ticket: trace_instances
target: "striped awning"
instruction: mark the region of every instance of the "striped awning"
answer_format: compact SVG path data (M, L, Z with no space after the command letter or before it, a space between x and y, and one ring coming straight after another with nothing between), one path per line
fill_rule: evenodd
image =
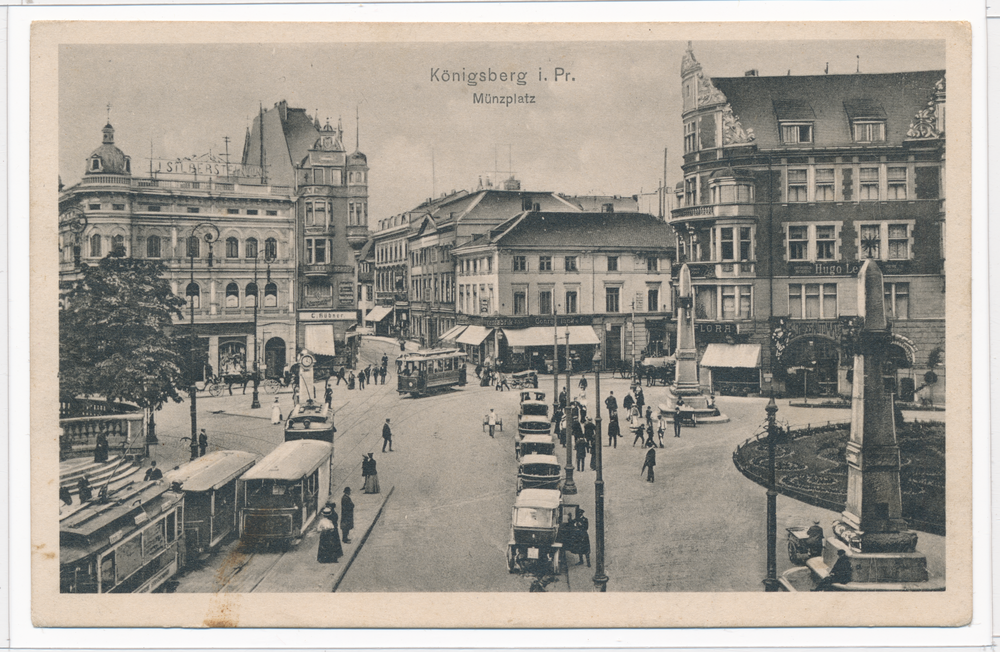
M451 341L456 339L467 327L467 325L457 325L447 331L439 337L439 340L447 341Z
M702 367L717 368L759 368L761 359L761 348L759 344L735 344L711 343L707 347L700 363Z
M456 342L464 344L475 345L481 344L489 335L493 333L493 329L489 329L478 325L471 325L462 333L456 338Z

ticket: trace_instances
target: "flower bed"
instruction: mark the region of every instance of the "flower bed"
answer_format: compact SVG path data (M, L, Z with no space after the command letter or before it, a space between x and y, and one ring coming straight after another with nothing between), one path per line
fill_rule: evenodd
M776 446L776 488L780 493L807 503L835 511L842 511L846 505L847 483L847 469L845 451L849 436L849 425L834 424L808 430L794 431ZM905 422L897 431L897 440L900 450L901 464L900 475L903 516L912 528L942 536L945 532L945 436L943 422ZM768 454L766 436L743 443L733 454L734 464L750 480L766 486L768 474Z

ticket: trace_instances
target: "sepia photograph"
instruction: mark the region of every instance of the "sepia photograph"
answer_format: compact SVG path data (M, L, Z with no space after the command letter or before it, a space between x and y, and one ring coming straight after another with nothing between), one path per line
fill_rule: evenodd
M52 554L32 556L32 617L37 626L498 626L964 625L972 618L970 374L970 36L961 23L831 23L797 33L779 26L591 25L247 25L37 22L33 25L32 142L32 256L44 258L47 273L32 275L32 354L47 366L32 369L32 538ZM323 607L386 604L391 615ZM546 604L577 606L560 616L543 616ZM525 599L512 593L591 594Z

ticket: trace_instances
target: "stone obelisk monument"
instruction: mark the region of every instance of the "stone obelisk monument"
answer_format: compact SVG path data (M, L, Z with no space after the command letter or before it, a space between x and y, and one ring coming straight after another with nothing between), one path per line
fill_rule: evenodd
M684 397L684 402L690 405L693 401L688 399L701 395L698 373L694 323L694 311L693 307L694 295L689 267L685 262L680 268L679 281L677 337L675 381L671 388L673 395Z
M840 550L844 551L851 564L850 588L878 590L890 589L893 583L907 589L919 588L907 584L927 581L926 558L916 551L917 534L908 529L902 517L900 478L900 455L896 437L892 396L884 388L882 371L891 337L884 306L883 276L876 263L870 259L863 264L858 276L858 314L864 320L855 343L850 441L845 449L848 472L847 504L840 520L833 523L834 537L826 538L822 562L830 569L836 561Z

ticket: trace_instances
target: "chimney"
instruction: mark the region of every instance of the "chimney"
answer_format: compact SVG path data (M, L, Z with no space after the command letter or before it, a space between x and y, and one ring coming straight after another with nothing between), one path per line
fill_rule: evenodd
M533 212L540 212L540 203L533 203L532 208Z
M753 69L745 71L745 77L755 77L759 76L758 70L756 69Z
M602 207L601 212L604 213L613 213L614 211L614 204L612 203L604 203L606 204L602 204Z

